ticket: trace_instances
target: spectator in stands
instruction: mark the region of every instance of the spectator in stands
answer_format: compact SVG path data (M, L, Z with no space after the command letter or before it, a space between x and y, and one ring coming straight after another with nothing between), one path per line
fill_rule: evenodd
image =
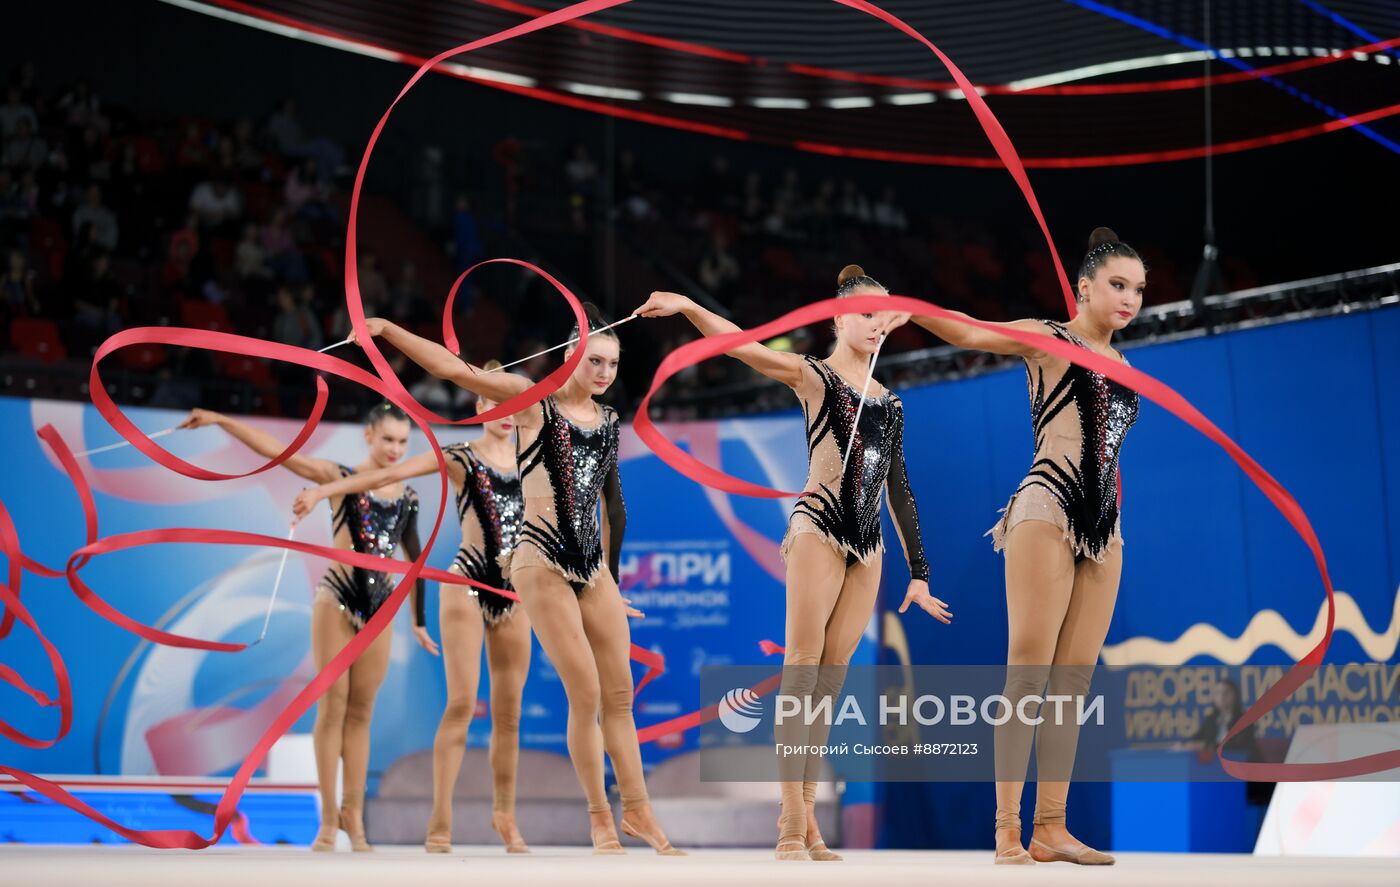
M324 313L314 284L307 282L302 284L297 292L297 303L306 314L313 319L315 331L310 340L314 344L310 346L318 349L325 344L325 322Z
M182 373L175 373L167 366L162 366L157 373L157 384L147 406L154 408L179 409L189 409L204 397L204 391L198 378Z
M25 218L31 217L39 211L39 204L41 193L38 185L35 170L26 170L21 175L17 190L19 200L23 210L23 214Z
M763 222L763 232L774 237L787 239L793 237L795 232L791 224L793 216L793 208L790 198L781 191L776 194L773 202Z
M645 177L638 164L635 152L629 148L621 151L617 160L616 178L623 219L632 222L647 222L656 220L656 214Z
M571 216L575 230L584 230L587 226L597 188L598 169L585 143L576 143L572 149L570 157L565 164L565 175L570 192L569 201Z
M90 85L86 79L79 79L72 88L61 97L57 103L57 108L63 115L68 126L75 129L81 129L94 125L101 132L105 133L108 127L108 123L101 113L100 99L91 89Z
M108 253L115 250L118 242L119 230L115 214L103 204L100 186L93 184L88 187L84 203L75 210L72 220L72 230L76 233L81 232L84 227L90 227L92 241Z
M224 176L216 176L197 185L192 192L189 201L189 209L195 213L204 229L225 232L241 218L243 209L242 195Z
M267 132L277 151L285 157L298 159L315 158L318 162L317 171L319 176L329 177L337 174L344 163L343 150L333 140L322 137L308 138L302 127L294 98L286 98L275 112L268 119Z
M740 267L729 247L729 237L722 226L714 226L705 251L701 258L698 274L701 285L712 295L722 303L729 304L740 276Z
M67 217L80 198L80 191L70 183L68 158L65 146L60 141L50 146L48 161L38 172L41 190L46 194L44 213L51 217Z
M391 306L390 310L393 315L406 317L412 324L430 323L440 319L429 302L419 281L415 263L411 261L404 261L392 290Z
M47 158L48 150L45 141L37 135L34 124L28 119L21 117L17 122L13 135L6 139L3 154L0 158L0 165L18 172L40 168Z
M175 165L180 168L202 170L208 167L210 160L210 153L208 143L202 125L196 121L191 121L186 124L182 138L176 150Z
M896 201L895 188L887 186L882 193L880 200L874 205L872 213L874 223L881 228L902 232L908 228L908 221L905 214Z
M275 149L285 156L294 156L305 142L305 137L298 118L295 100L289 97L284 99L278 109L270 115L266 126L267 132Z
M34 109L23 100L21 87L17 86L10 86L6 92L6 102L0 106L0 136L7 140L16 134L20 123L27 122L31 132L38 132L38 121Z
M387 282L378 268L378 257L372 252L365 252L360 256L358 268L359 286L363 309L365 316L376 316L382 313L387 302L388 292ZM330 334L338 340L346 338L352 329L345 301L340 301L330 323ZM398 316L397 308L393 313Z
M167 251L167 256L161 278L163 285L182 288L187 285L192 265L199 251L200 241L197 215L191 212L186 218L184 226L171 234Z
M254 136L253 122L245 117L236 122L233 132L234 156L234 164L239 172L245 174L257 174L260 178L265 171L266 159L263 150L257 146Z
M838 208L841 218L849 223L861 226L869 224L871 220L871 211L869 202L861 192L857 183L853 180L848 179L843 184L842 193Z
M782 180L775 192L774 203L781 202L792 209L798 209L801 199L799 172L794 168L788 167L784 172Z
M446 187L443 149L437 145L426 145L423 150L421 158L417 164L412 195L412 214L416 221L428 228L436 228L442 223Z
M92 256L85 274L78 275L78 279L70 282L73 293L73 326L70 331L70 348L78 355L88 354L104 339L116 332L121 322L121 288L111 276L110 254L100 251Z
M1187 745L1201 752L1213 752L1219 745L1244 712L1239 685L1232 679L1224 678L1216 681L1213 688L1213 704L1201 717L1198 730ZM1227 756L1235 760L1258 761L1257 723L1241 731L1224 745Z
M328 203L330 189L320 178L318 162L315 158L308 158L288 172L284 185L283 196L286 207L293 216L310 222L333 221L336 215Z
M217 173L232 180L236 180L239 172L237 167L235 143L231 137L226 135L222 135L217 138L214 157L215 157L214 167Z
M278 312L272 324L272 334L274 340L281 343L316 350L322 346L322 338L318 322L308 306L299 300L288 286L278 286L276 293L276 301Z
M822 183L810 204L806 222L806 227L813 242L820 248L828 248L833 245L834 227L837 197L835 181L826 178Z
M12 85L20 91L21 102L33 106L39 101L36 76L36 68L32 61L27 60L20 63L12 76Z
M3 302L3 311L7 317L37 317L42 315L40 304L35 296L34 282L35 272L29 265L25 253L18 249L10 249L8 257L8 262L4 277L0 279L0 302Z
M0 237L7 241L19 234L22 229L22 223L30 216L21 189L8 169L0 167Z
M136 145L128 141L121 148L119 156L113 165L106 192L113 206L121 208L123 216L129 219L134 216L138 221L135 225L127 223L128 230L144 230L158 214L158 204L149 198L147 177L141 167Z
M387 281L379 267L378 255L368 251L361 255L359 263L359 288L366 316L378 316L387 302L389 292Z
M267 223L262 226L259 236L266 262L276 275L291 282L300 282L308 279L308 272L305 261L300 253L288 223L286 210L279 208L273 212Z
M70 155L70 165L79 178L91 182L107 183L110 179L112 167L109 144L95 126L90 125L84 128Z
M268 266L263 248L259 240L258 226L253 223L246 223L243 229L243 233L235 253L235 270L240 278L246 280L263 280L272 276L271 270Z

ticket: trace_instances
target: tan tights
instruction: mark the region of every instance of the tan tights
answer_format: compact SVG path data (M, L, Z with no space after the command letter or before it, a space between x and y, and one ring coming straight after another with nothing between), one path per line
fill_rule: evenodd
M338 825L355 835L363 832L362 820L369 755L370 726L375 697L386 673L390 659L392 632L391 626L385 628L363 653L331 686L319 700L313 730L313 740L321 805L321 827L323 831ZM312 605L312 652L316 668L321 671L357 634L334 595L323 586L317 588ZM343 760L344 822L336 798L336 784Z
M1027 695L1075 695L1086 693L1111 621L1121 573L1122 546L1113 545L1102 564L1086 558L1077 563L1061 529L1052 523L1031 519L1014 525L1004 546L1009 637L1007 681L1003 692L1013 705ZM1072 715L1064 725L1051 725L1052 705L1040 709L1046 720L1038 725L1022 723L1015 715L995 729L997 828L1020 828L1020 802L1033 734L1038 775L1034 823L1065 823L1065 807L1079 730ZM1034 718L1034 706L1027 705L1026 714Z
M604 748L611 759L625 812L648 804L640 752L632 711L633 685L630 663L630 632L624 603L608 570L602 570L594 584L578 595L563 577L546 567L530 566L512 570L510 580L529 613L531 623L546 655L561 678L569 703L567 745L590 812L610 811L604 781Z
M427 829L429 839L450 840L454 790L463 757L465 744L477 701L483 642L490 676L490 708L492 728L489 757L494 780L493 811L513 815L519 747L519 727L523 691L531 657L531 625L523 606L517 604L509 616L489 627L484 623L478 597L458 588L442 587L439 599L441 644L448 696L433 745L433 806Z
M870 619L878 592L881 569L880 559L846 566L846 559L834 551L821 536L806 532L793 538L787 555L785 651L781 694L805 699L834 701L845 680L848 664ZM806 804L813 802L822 760L819 755L783 759L779 767L782 780L782 818L780 841L803 835L807 826ZM827 739L826 717L807 728L800 718L786 718L778 728L778 741L785 744L821 746Z

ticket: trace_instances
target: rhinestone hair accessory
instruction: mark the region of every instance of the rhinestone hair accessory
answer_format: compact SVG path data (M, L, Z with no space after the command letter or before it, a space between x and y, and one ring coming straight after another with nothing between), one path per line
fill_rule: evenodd
M837 298L843 297L863 286L869 286L881 289L886 289L879 282L867 275L857 275L847 280L838 286L836 293Z
M1096 259L1100 254L1107 253L1111 253L1116 247L1120 245L1120 241L1111 241L1101 244L1088 252L1088 259L1092 261Z

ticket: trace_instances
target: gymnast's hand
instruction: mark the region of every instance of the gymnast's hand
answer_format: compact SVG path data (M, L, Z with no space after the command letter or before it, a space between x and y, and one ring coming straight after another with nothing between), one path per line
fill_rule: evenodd
M322 498L319 487L312 489L304 489L298 493L293 503L293 511L298 521L302 519L313 510Z
M905 613L911 602L917 604L927 613L945 624L951 624L951 613L947 608L946 603L939 599L931 596L927 582L922 580L911 580L906 597L899 608L898 613Z
M645 614L631 606L631 599L621 598L626 606L626 615L635 618L645 618Z
M418 643L428 652L432 655L436 656L440 655L439 647L429 634L425 626L419 625L415 625L413 629L414 636Z
M887 336L895 329L909 322L912 316L909 312L889 311L882 311L877 313L877 318L883 335Z
M221 414L213 411L196 408L192 410L188 418L177 427L181 429L195 429L215 424L222 418Z
M646 302L634 311L634 315L650 318L671 316L683 312L694 303L689 297L672 292L654 291Z
M368 334L372 337L382 336L385 328L390 323L382 318L372 317L366 319L365 324ZM355 331L352 329L349 334L348 341L353 344L360 344Z

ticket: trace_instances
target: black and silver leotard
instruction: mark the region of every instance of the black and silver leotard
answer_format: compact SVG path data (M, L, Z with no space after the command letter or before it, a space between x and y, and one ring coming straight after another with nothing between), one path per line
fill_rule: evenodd
M616 410L600 403L601 420L591 428L575 424L561 411L551 396L541 402L542 423L537 435L529 443L519 442L518 460L524 503L524 519L518 543L508 559L510 571L528 566L544 566L562 575L579 592L594 583L605 567L617 580L626 516L617 464L620 424ZM601 493L610 530L606 565L603 560L601 533L596 514Z
M1043 520L1059 526L1079 561L1088 556L1100 563L1113 543L1122 543L1117 488L1119 454L1125 435L1137 418L1139 401L1137 393L1095 372L1052 355L1044 354L1037 358L1025 357L1035 448L1031 468L1003 510L1003 518L990 530L995 550L1001 550L1012 528L1025 519ZM1089 345L1058 321L1042 320L1054 337L1091 350Z
M456 501L461 530L461 543L451 568L466 577L497 588L511 590L501 565L517 544L523 520L523 503L520 480L517 472L501 472L487 464L466 444L455 444L443 448L444 455L465 477L457 492ZM463 585L456 587L477 597L485 622L494 624L511 615L516 601L493 592ZM416 600L415 620L423 625L422 600L420 595Z
M916 503L908 481L903 449L904 412L901 399L891 390L877 397L866 396L857 428L853 428L862 393L843 379L824 361L805 354L802 380L795 388L804 412L809 453L809 469L804 495L793 508L780 552L786 561L793 539L801 533L817 533L851 565L858 561L867 563L884 552L879 509L882 490L887 497L896 529L901 539L912 579L928 580L929 570L922 546ZM844 473L842 462L853 433L856 437Z
M418 499L413 489L405 484L402 495L392 500L382 499L370 491L343 495L333 509L333 541L336 546L382 557L392 557L401 543L408 559L415 559L422 553L417 531ZM357 628L362 627L378 610L398 583L394 574L348 567L335 562L320 581L335 597L351 623ZM342 478L353 474L355 470L344 465L338 465ZM425 581L419 578L416 595L421 599Z

